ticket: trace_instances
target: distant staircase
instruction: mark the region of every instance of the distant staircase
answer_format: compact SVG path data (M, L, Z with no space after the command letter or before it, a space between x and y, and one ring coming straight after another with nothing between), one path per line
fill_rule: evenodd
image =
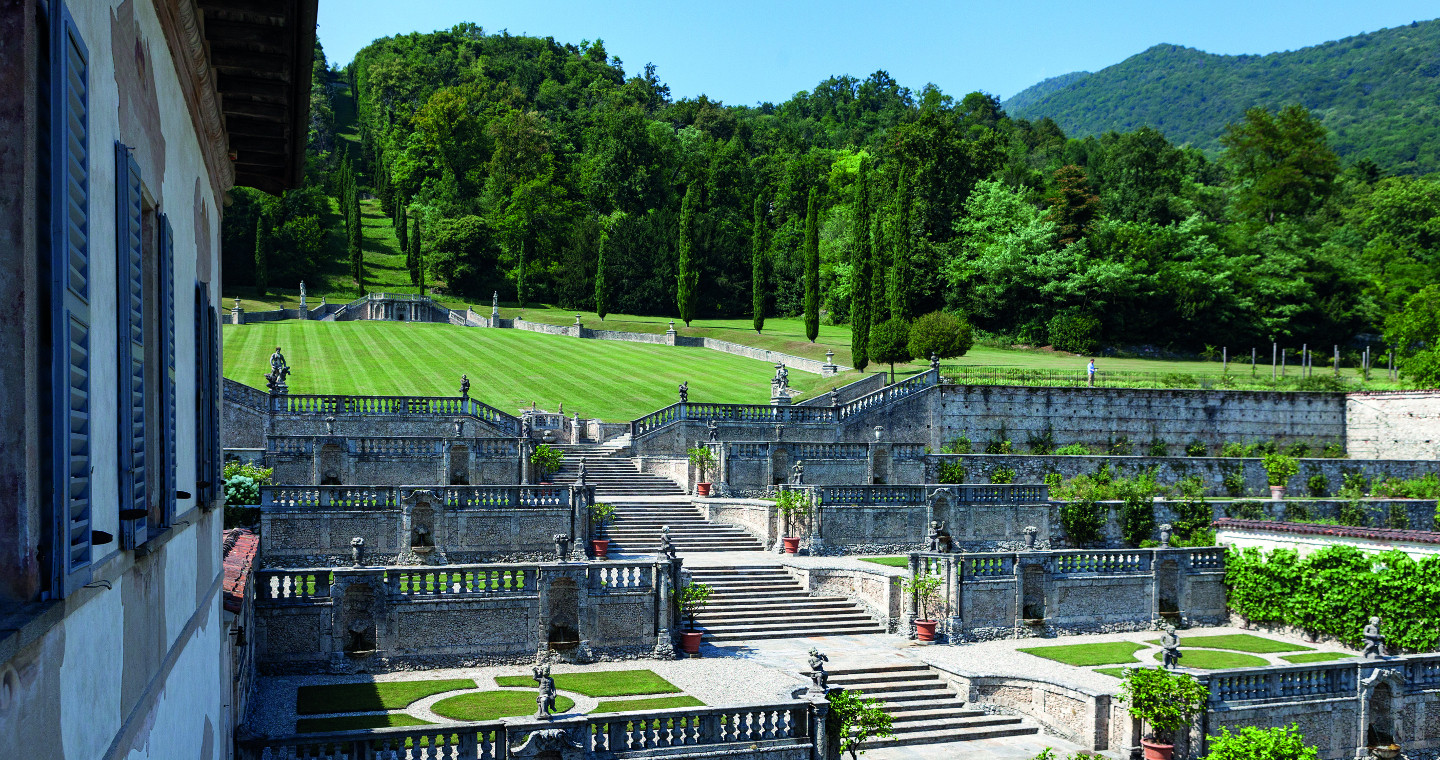
M832 635L878 634L886 632L865 610L852 600L842 597L810 596L780 565L768 566L696 567L690 571L692 580L712 587L708 603L696 617L697 629L704 632L703 640L718 646L758 639L772 639Z
M653 553L659 550L659 542L662 528L668 525L671 542L679 553L732 551L764 551L759 541L738 527L710 523L704 519L699 509L691 505L688 501L627 503L617 500L611 502L615 509L614 520L602 530L603 536L611 541L609 552L630 554Z
M829 685L861 692L865 697L883 700L885 710L893 719L893 738L873 739L864 744L864 749L942 743L1038 734L1037 727L1019 717L990 714L968 707L933 670L921 664L897 664L863 667L830 669Z
M561 468L553 477L554 482L567 484L577 482L582 457L585 463L587 484L596 485L596 500L606 501L625 496L684 496L684 490L674 481L657 475L640 472L633 461L624 455L629 453L628 448L604 444L560 444L551 446L564 452Z

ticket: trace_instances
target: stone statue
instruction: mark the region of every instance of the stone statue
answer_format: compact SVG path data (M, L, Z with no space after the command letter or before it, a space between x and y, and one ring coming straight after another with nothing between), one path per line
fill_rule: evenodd
M300 300L302 304L306 302L306 287L304 281L302 280L299 285Z
M825 663L829 660L828 656L820 652L813 646L808 652L808 664L810 668L811 685L808 691L812 694L824 695L828 690L828 674L825 670Z
M550 665L535 665L532 670L533 677L538 686L536 720L549 720L552 712L556 710L556 687L550 672Z
M559 401L557 409L557 414L564 415L563 405L563 401Z
M771 384L781 389L788 388L788 370L782 362L777 362L776 366L776 373Z
M498 295L498 291L492 291L492 309L491 316L492 320L499 320ZM498 327L499 325L492 322L491 327Z
M468 379L468 374L462 374L462 378L460 388L460 396L463 398L468 398L468 394L470 387L470 382Z
M928 537L928 550L932 552L948 553L951 548L952 538L945 526L944 521L932 521L930 525L930 533Z
M1372 616L1363 630L1362 636L1364 640L1361 656L1365 659L1380 659L1384 657L1383 649L1385 638L1379 631L1380 618Z
M1161 638L1162 656L1162 668L1172 670L1178 667L1179 661L1183 655L1180 649L1179 638L1173 625L1165 624Z
M833 407L838 407L840 404L838 390L832 388L829 392L829 405Z
M688 381L684 381L678 387L679 403L688 403Z
M360 567L363 563L363 558L365 542L363 537L357 536L350 541L352 556L352 567Z
M531 425L528 417L522 417L520 431L520 437L528 440L531 436Z
M587 466L585 456L579 459L577 480L576 480L575 485L580 486L586 485Z
M324 420L326 427L326 435L329 437L335 437L335 424L336 420L333 415L328 415Z
M804 465L802 460L797 459L791 469L791 485L802 485L804 476Z
M423 525L415 525L412 531L412 537L411 548L417 548L434 547L434 542L429 529Z
M718 442L718 427L714 420L712 419L707 420L707 437L710 442Z
M676 550L670 538L668 524L661 527L661 534L659 542L659 553L668 559L673 561L676 557Z
M272 371L265 376L270 394L282 395L288 393L287 379L290 369L282 353L281 348L277 346L270 360Z
M555 546L558 561L563 561L567 558L572 540L568 534L554 534L553 538Z
M932 370L938 373L939 369L939 359L938 355L933 351L930 356L930 365Z

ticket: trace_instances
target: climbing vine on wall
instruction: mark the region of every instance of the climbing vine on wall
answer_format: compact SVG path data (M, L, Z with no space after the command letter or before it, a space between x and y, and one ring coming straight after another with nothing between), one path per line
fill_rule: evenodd
M1428 556L1417 561L1402 552L1368 553L1350 546L1332 546L1300 559L1294 550L1277 550L1266 554L1254 548L1231 551L1227 559L1226 578L1230 608L1251 622L1292 625L1314 635L1330 635L1352 646L1359 646L1363 627L1369 616L1379 616L1388 647L1416 651L1433 651L1440 642L1440 629L1434 623L1435 610L1440 608L1440 556Z

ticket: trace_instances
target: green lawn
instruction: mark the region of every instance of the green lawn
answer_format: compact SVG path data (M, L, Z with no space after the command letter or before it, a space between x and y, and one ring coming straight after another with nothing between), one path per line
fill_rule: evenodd
M1119 679L1123 679L1126 667L1105 667L1101 668L1095 668L1094 672L1100 673L1106 675ZM1135 667L1147 667L1149 666L1136 665Z
M581 673L559 674L553 676L557 689L583 694L592 697L609 697L680 693L681 689L649 670L627 670L623 671L601 671ZM496 684L504 687L534 686L534 679L528 676L496 676Z
M517 691L497 691L475 692L459 695L442 700L433 705L434 712L447 718L466 721L487 721L507 717L534 715L538 691ZM557 694L555 708L557 713L567 712L575 706L573 700ZM528 679L533 686L534 679Z
M1281 655L1281 659L1298 664L1304 663L1323 662L1355 657L1355 655L1338 652L1311 652L1291 655Z
M602 701L591 713L607 713L672 708L705 706L702 701L692 696L681 696L618 700Z
M1270 664L1268 660L1253 655L1219 650L1193 649L1182 647L1180 665L1189 668L1208 670L1254 667L1262 667ZM1162 659L1164 652L1156 652L1154 656L1156 660Z
M1083 667L1136 662L1135 652L1149 648L1146 645L1122 641L1040 647L1018 649L1018 651L1070 665Z
M298 689L296 710L299 715L390 710L400 709L424 697L450 691L477 688L477 684L471 679L408 681L310 686L303 686Z
M860 557L860 561L868 562L881 565L893 567L908 567L908 557L898 556L887 556L885 557Z
M1231 634L1227 635L1181 637L1181 644L1185 647L1197 647L1255 653L1271 653L1309 651L1313 648L1248 634ZM1159 646L1159 639L1148 642Z
M521 331L455 327L450 325L370 321L342 322L284 322L224 327L224 376L261 388L274 347L281 346L293 371L289 379L291 392L381 395L458 395L459 376L468 373L473 397L511 414L534 402L551 411L563 401L567 411L611 421L628 421L676 402L678 383L687 381L692 402L768 404L771 364L707 349L586 340ZM819 376L794 371L790 376L792 385L804 393L820 384Z
M320 733L390 727L433 725L428 721L421 720L404 713L386 713L388 714L349 716L322 718L303 718L296 721L296 733Z

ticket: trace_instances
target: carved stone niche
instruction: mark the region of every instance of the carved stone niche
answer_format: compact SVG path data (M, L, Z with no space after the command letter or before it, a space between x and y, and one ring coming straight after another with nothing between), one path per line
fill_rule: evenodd
M468 446L457 444L449 447L449 477L450 485L470 485L469 463L470 456Z
M337 571L331 591L332 597L340 602L332 610L332 636L337 652L351 658L359 658L371 656L381 649L380 644L386 632L386 597L382 571Z
M319 485L342 485L343 453L342 447L335 443L326 443L321 446L319 458Z
M1358 734L1364 748L1390 745L1396 742L1396 737L1402 733L1398 724L1404 704L1405 678L1400 668L1376 667L1367 671L1362 669L1358 685L1360 708Z
M437 530L438 512L444 505L439 495L429 490L416 490L401 495L401 549L402 563L415 562L421 564L433 564L441 562L444 552L437 547L442 543L441 534Z

